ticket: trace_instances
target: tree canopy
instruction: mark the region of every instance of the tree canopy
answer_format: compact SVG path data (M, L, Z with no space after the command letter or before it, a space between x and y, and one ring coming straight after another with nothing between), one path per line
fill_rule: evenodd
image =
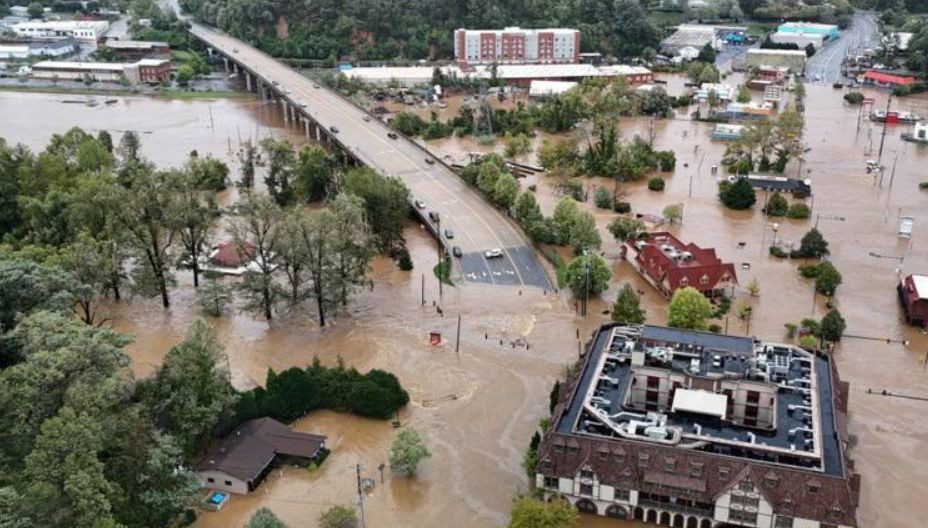
M687 329L704 330L708 327L707 322L713 313L712 305L702 293L691 287L684 287L676 290L672 296L668 309L668 326Z

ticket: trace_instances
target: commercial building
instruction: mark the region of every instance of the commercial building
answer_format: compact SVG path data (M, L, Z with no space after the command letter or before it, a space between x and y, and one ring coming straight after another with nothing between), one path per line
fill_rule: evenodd
M900 300L904 310L906 320L909 324L921 326L928 326L928 276L924 275L917 275L913 274L906 277L901 281L897 288Z
M222 440L213 443L206 453L194 461L194 467L201 484L205 488L221 490L233 493L244 494L254 490L264 477L273 467L273 463L281 456L312 460L317 458L325 447L326 437L307 433L294 432L287 426L273 419L267 417L250 420L240 425Z
M911 76L889 74L873 70L869 70L863 76L863 84L887 88L894 88L915 82L915 78Z
M579 63L580 41L580 32L575 29L554 28L540 29L524 29L517 27L508 27L501 30L480 30L458 29L454 31L455 59L459 65L499 63L504 64L551 63Z
M746 56L746 64L748 67L757 66L783 66L788 68L792 73L800 73L804 70L807 59L806 53L802 50L753 49L748 49Z
M714 249L703 249L692 243L684 244L669 232L654 232L641 239L629 240L624 243L621 250L625 259L629 261L643 277L666 297L670 297L678 288L693 287L708 297L723 294L738 282L734 264L722 262L716 254Z
M151 59L143 59L135 63L74 62L52 61L42 61L32 65L32 76L36 78L43 78L65 80L80 80L87 74L96 81L120 82L125 80L132 84L143 82L158 82L171 75L171 66L169 60Z
M37 38L72 38L85 41L98 41L109 28L109 22L105 21L31 21L14 24L11 29L20 37Z
M508 84L529 87L532 81L559 81L578 82L588 78L602 78L607 79L625 78L629 83L638 84L651 82L653 75L649 69L643 67L619 65L611 66L596 66L584 63L576 64L505 64L496 66L496 76ZM360 80L369 84L381 85L396 84L407 87L431 83L434 68L421 66L415 67L363 67L342 69L341 73L351 78ZM446 77L455 78L489 79L493 76L490 66L480 65L468 69L452 66L441 67L442 72Z
M660 45L660 52L670 55L679 55L684 48L690 47L700 51L707 43L716 49L720 49L724 43L739 44L747 41L747 28L735 26L718 26L687 24L681 24L673 34L663 40Z
M69 55L76 52L78 48L76 42L72 39L65 39L63 40L50 40L26 42L0 42L0 59L25 59L31 57L60 57Z
M534 485L547 496L563 495L580 511L617 518L685 528L747 527L764 528L856 528L856 512L861 482L847 453L847 407L850 386L840 379L832 358L791 345L757 342L750 338L654 326L612 324L597 329L575 375L559 388L549 427L538 446Z
M534 80L530 82L529 96L535 98L542 98L547 97L565 92L577 86L578 82L566 81L554 81Z
M839 38L840 32L837 25L821 24L801 22L787 22L779 25L777 33L788 34L786 33L799 34L818 34L823 36L826 41Z
M124 40L115 40L109 39L105 42L104 47L111 49L123 55L132 56L141 56L149 54L170 53L170 46L167 42Z
M821 49L827 40L826 35L819 33L795 33L791 32L783 33L779 31L770 36L772 41L779 44L796 44L799 49L805 49L809 44L813 45L816 50Z

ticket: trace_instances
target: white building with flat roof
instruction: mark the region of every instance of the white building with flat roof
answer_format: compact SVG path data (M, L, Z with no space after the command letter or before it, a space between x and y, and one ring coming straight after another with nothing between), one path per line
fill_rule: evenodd
M109 28L109 22L105 21L30 21L14 24L11 29L17 36L31 38L73 38L85 41L98 41Z
M580 30L563 28L525 29L517 27L507 27L500 30L486 30L458 29L454 31L455 59L460 65L497 63L504 64L539 63L568 63L579 62L580 40Z

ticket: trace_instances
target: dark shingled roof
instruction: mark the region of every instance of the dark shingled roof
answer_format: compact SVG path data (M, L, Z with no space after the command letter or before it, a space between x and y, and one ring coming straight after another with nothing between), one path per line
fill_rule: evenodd
M754 346L754 341L750 338L718 334L710 332L704 332L648 325L644 325L641 336L643 338L664 341L669 341L711 349L732 351L747 354L752 353Z
M295 432L285 425L273 419L267 417L250 420L240 425L226 437L213 443L209 449L195 464L195 470L200 471L217 470L246 481L255 479L273 460L275 456L280 455L314 458L324 444L326 437L307 433Z

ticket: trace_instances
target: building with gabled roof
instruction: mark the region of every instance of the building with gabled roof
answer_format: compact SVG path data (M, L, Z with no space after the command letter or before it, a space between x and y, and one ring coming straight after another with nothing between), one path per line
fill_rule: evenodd
M722 262L713 248L704 249L692 243L685 244L667 231L647 234L644 238L626 241L622 249L626 259L635 266L637 271L666 297L670 297L676 289L689 286L695 288L708 297L719 295L737 282L734 264Z
M847 454L846 414L849 385L840 379L831 357L790 345L757 342L750 338L723 336L711 341L703 332L611 323L596 330L576 374L560 387L549 427L538 446L535 485L547 496L561 494L581 511L616 518L689 528L747 526L761 528L855 528L861 480Z
M242 494L253 491L273 465L278 456L295 457L310 460L317 458L325 445L326 437L312 434L292 431L291 428L274 419L265 417L250 420L241 424L224 438L213 443L207 451L194 462L194 468L203 487Z
M910 324L921 326L928 326L928 275L922 275L912 274L903 278L897 288L898 294L904 310L906 321Z

